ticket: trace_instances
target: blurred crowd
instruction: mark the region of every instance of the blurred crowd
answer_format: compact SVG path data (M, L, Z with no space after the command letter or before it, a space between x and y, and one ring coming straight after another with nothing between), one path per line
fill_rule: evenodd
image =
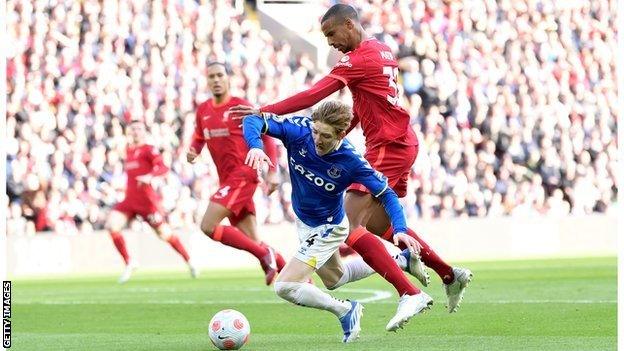
M204 73L207 61L227 61L232 69L232 93L260 106L300 91L328 72L318 69L308 55L294 53L287 42L275 40L258 22L242 1L211 0L145 1L93 0L77 1L7 1L8 53L7 156L8 232L27 235L39 231L78 233L101 229L111 206L122 199L125 185L123 162L125 146L124 125L130 118L143 118L170 171L160 186L171 224L178 227L195 227L219 181L205 149L201 161L191 166L184 158L193 130L195 105L210 97ZM617 197L616 162L616 116L615 55L616 41L616 0L575 1L501 0L449 2L437 0L354 1L367 31L387 43L400 59L403 106L409 111L420 142L420 154L414 166L404 206L408 215L427 218L585 214L612 211ZM281 155L283 184L272 196L256 193L259 222L277 222L293 219L285 158ZM350 101L346 90L337 97Z

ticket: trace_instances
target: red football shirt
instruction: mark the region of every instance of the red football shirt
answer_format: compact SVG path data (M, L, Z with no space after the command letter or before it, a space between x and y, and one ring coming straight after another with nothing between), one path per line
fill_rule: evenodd
M252 106L249 102L243 99L235 97L231 97L217 105L212 98L197 106L195 131L191 147L200 154L204 144L206 144L216 166L220 182L224 182L230 174L247 174L251 180L257 181L257 172L244 164L245 159L249 149L244 139L240 119L232 119L227 112L229 108L238 105ZM264 137L264 148L271 161L276 165L276 146L271 137Z
M125 170L127 174L127 179L126 198L143 199L143 198L156 199L159 197L151 185L147 184L139 183L136 178L143 175L148 174L155 176L165 174L169 169L164 165L162 157L154 146L144 144L136 146L128 146L126 150L126 155Z
M398 74L398 64L388 46L372 37L361 43L359 47L345 54L332 70L328 76L338 80L347 85L353 96L354 121L353 126L360 122L365 136L367 149L390 143L396 143L404 145L419 145L415 134L409 125L410 117L407 111L399 106L397 78Z

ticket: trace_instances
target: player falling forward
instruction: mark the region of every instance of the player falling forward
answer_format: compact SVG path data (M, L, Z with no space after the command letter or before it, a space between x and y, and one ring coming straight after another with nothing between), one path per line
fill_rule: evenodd
M262 162L271 162L262 149L261 132L281 139L287 150L292 188L292 199L293 209L297 217L296 223L300 246L296 254L279 275L275 284L275 291L280 297L299 305L330 311L339 318L344 332L343 342L354 341L359 336L362 307L358 302L337 300L313 285L305 283L315 270L329 289L336 286L337 280L333 273L342 267L337 249L347 238L349 231L349 223L343 207L343 195L348 186L354 182L364 184L382 203L393 225L395 237L402 236L407 228L401 205L396 194L388 185L386 177L372 169L370 165L344 137L352 117L349 106L336 102L325 102L314 111L311 119L303 117L283 118L275 115L249 116L243 120L244 135L250 149L245 162L257 169ZM429 308L433 301L427 294L412 286L411 294L402 297L404 302L390 324L398 326L403 324L413 316ZM382 246L383 253L388 254Z
M231 109L232 113L243 115L270 112L280 115L295 112L312 106L326 97L346 86L351 90L354 104L354 118L347 133L360 122L366 141L366 151L364 156L375 169L383 173L399 197L406 196L408 175L418 153L418 139L409 124L410 116L399 104L397 80L398 65L389 47L372 37L368 37L359 20L357 12L349 5L338 4L331 7L321 19L322 30L329 45L345 54L328 75L316 83L309 89L277 103L256 109L241 105ZM362 185L353 185L348 191L345 201L345 208L352 229L362 226L371 232L387 240L391 238L393 230L381 204ZM435 271L443 281L448 301L447 305L449 312L456 312L462 299L466 288L472 277L472 272L468 269L450 266L437 255L433 249L412 230L406 232L421 245L420 254L424 263ZM384 276L395 267L379 264L377 256L371 255L379 244L370 232L357 231L350 234L347 244L362 256L375 271ZM412 264L414 255L405 250L402 268L413 274L426 287L429 283L428 273L417 264ZM404 284L399 280L385 278L399 291Z
M285 264L283 258L270 247L258 241L253 196L259 183L257 171L245 165L244 160L248 150L240 126L240 121L229 118L227 111L230 107L240 104L251 105L243 99L230 96L229 89L229 79L225 64L215 62L209 64L207 68L208 85L213 97L197 107L195 131L191 145L187 155L187 161L193 164L205 145L206 145L216 166L219 179L220 187L212 196L201 223L201 230L209 237L231 247L249 252L257 258L265 274L265 284L270 285L278 272ZM273 167L268 173L269 193L276 189L278 184L276 171ZM276 147L271 138L266 138L267 147L275 161ZM220 223L225 217L229 218L231 226L221 225Z
M139 266L128 254L124 238L121 232L134 217L138 215L150 225L161 239L169 243L185 260L189 268L192 277L197 277L198 271L192 263L183 245L177 236L173 234L169 225L165 222L159 194L154 189L152 185L153 178L164 175L168 170L155 147L146 143L146 127L142 121L131 121L128 127L129 144L126 151L125 169L127 174L127 185L124 200L114 206L106 224L106 228L109 232L115 246L122 257L126 265L125 269L119 279L119 283L124 283L129 280L133 272Z

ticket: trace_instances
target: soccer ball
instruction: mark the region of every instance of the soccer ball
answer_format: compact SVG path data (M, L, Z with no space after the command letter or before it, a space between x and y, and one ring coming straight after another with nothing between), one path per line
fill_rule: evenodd
M209 324L208 333L211 340L214 345L221 350L237 350L247 343L250 332L250 324L244 315L236 310L227 309L219 312L214 315Z

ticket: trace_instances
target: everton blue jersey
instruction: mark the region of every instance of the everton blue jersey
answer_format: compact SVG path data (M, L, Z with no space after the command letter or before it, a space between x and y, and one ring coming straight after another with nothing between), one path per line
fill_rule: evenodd
M389 187L385 176L372 168L368 162L362 157L348 141L343 139L336 149L322 156L317 155L310 127L313 121L306 117L294 117L286 118L274 115L247 116L243 121L244 136L250 148L262 148L261 132L282 140L287 150L288 163L292 185L292 203L294 211L300 220L311 227L326 224L337 224L344 218L343 195L347 187L353 183L359 183L367 187L373 195L379 198L385 206L396 232L405 232L406 226L402 208L394 191Z

